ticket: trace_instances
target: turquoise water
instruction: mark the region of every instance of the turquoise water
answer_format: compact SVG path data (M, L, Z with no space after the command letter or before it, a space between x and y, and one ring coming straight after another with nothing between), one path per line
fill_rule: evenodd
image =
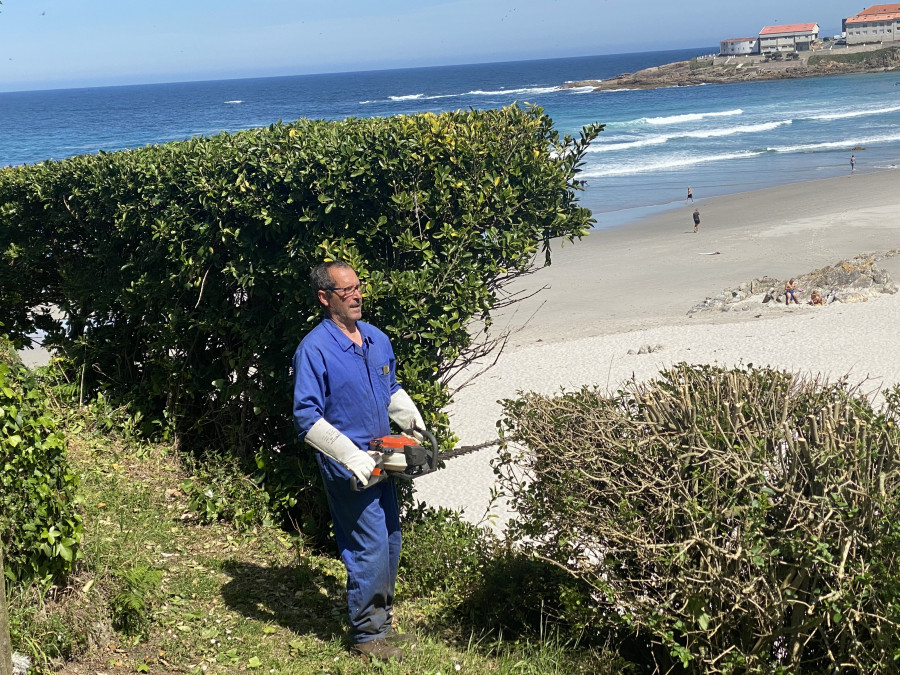
M597 93L587 89L559 90L566 81L598 79L712 52L711 47L691 50L370 72L66 90L0 93L0 166L63 158L77 154L130 148L307 117L328 119L503 106L517 101L542 105L562 133L576 133L584 125L595 121L607 125L589 152L580 177L588 182L581 201L595 212L598 228L619 225L682 203L689 184L696 199L848 173L850 153L857 157L857 172L886 169L900 162L900 74L890 73Z

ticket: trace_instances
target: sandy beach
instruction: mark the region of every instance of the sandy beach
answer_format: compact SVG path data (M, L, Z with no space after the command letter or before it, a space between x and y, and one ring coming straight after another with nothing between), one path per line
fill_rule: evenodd
M649 380L662 369L677 362L769 365L797 372L849 378L871 392L900 382L900 360L896 348L900 319L900 294L878 296L867 302L816 307L757 302L746 311L687 313L695 304L764 275L780 279L799 276L863 253L887 252L900 248L900 172L891 170L796 184L705 200L695 191L696 201L641 222L614 229L597 229L580 242L554 247L551 266L521 280L515 290L542 292L495 317L498 328L509 327L514 333L496 365L455 394L450 410L452 428L464 446L495 440L502 399L515 397L518 391L551 393L596 384L612 391L628 379ZM496 449L490 448L451 460L445 469L416 480L418 500L462 511L467 520L489 524L499 532L510 514L500 505L489 504L494 477L490 464ZM899 255L878 261L900 283ZM38 350L21 353L28 364L45 362L46 354ZM701 211L701 227L695 235L691 216L695 207ZM651 353L635 354L644 344L661 348Z
M621 228L594 231L582 241L553 250L552 266L520 281L521 290L543 289L538 295L498 318L497 325L511 327L513 336L496 365L456 394L450 409L452 427L465 446L495 439L501 399L515 397L518 390L551 393L593 384L613 390L627 379L645 380L677 362L768 365L796 372L827 375L834 379L845 375L871 393L900 382L900 356L896 355L897 332L900 327L900 294L881 294L866 302L814 306L767 303L743 311L688 313L692 306L727 289L766 275L779 279L799 276L863 253L886 252L900 248L900 173L891 170L822 180L704 200L695 190L696 202ZM472 522L487 522L500 529L509 515L500 505L488 510L494 478L490 465L495 450L488 449L449 461L445 469L417 480L417 497L431 505L458 509ZM878 265L900 281L900 255L881 259ZM691 216L695 207L701 211L701 226L695 235ZM651 353L633 354L643 345L662 346Z

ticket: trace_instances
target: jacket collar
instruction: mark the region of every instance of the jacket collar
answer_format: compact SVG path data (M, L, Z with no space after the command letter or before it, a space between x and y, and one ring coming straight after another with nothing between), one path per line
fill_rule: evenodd
M324 317L322 322L326 329L342 350L347 351L357 346L337 325L330 317ZM358 321L357 325L363 340L363 345L372 344L372 339L367 330L368 326L364 321Z

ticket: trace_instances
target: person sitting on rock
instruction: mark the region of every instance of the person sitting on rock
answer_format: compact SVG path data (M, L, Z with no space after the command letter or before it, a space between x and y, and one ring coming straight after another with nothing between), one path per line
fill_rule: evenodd
M814 290L811 295L810 304L813 305L825 305L825 300L818 291L819 290Z
M792 301L796 304L800 304L796 296L800 291L797 287L795 279L791 278L785 285L785 303L787 307Z

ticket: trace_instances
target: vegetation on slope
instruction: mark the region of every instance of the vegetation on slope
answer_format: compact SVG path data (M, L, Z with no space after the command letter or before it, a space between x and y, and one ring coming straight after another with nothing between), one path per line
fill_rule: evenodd
M316 551L297 533L273 524L265 493L227 463L200 465L166 443L148 443L135 435L134 419L101 397L83 409L74 404L57 407L61 430L68 438L68 461L80 478L77 493L83 524L82 559L68 578L50 586L38 582L10 584L10 615L14 648L31 656L39 672L86 673L106 672L183 673L275 672L280 674L367 673L374 668L349 653L344 639L346 615L345 572L332 551ZM556 625L543 606L551 587L529 594L554 572L508 551L498 540L452 513L418 508L406 513L396 618L402 629L420 635L420 643L403 663L378 666L383 673L627 673L627 662L583 645Z

